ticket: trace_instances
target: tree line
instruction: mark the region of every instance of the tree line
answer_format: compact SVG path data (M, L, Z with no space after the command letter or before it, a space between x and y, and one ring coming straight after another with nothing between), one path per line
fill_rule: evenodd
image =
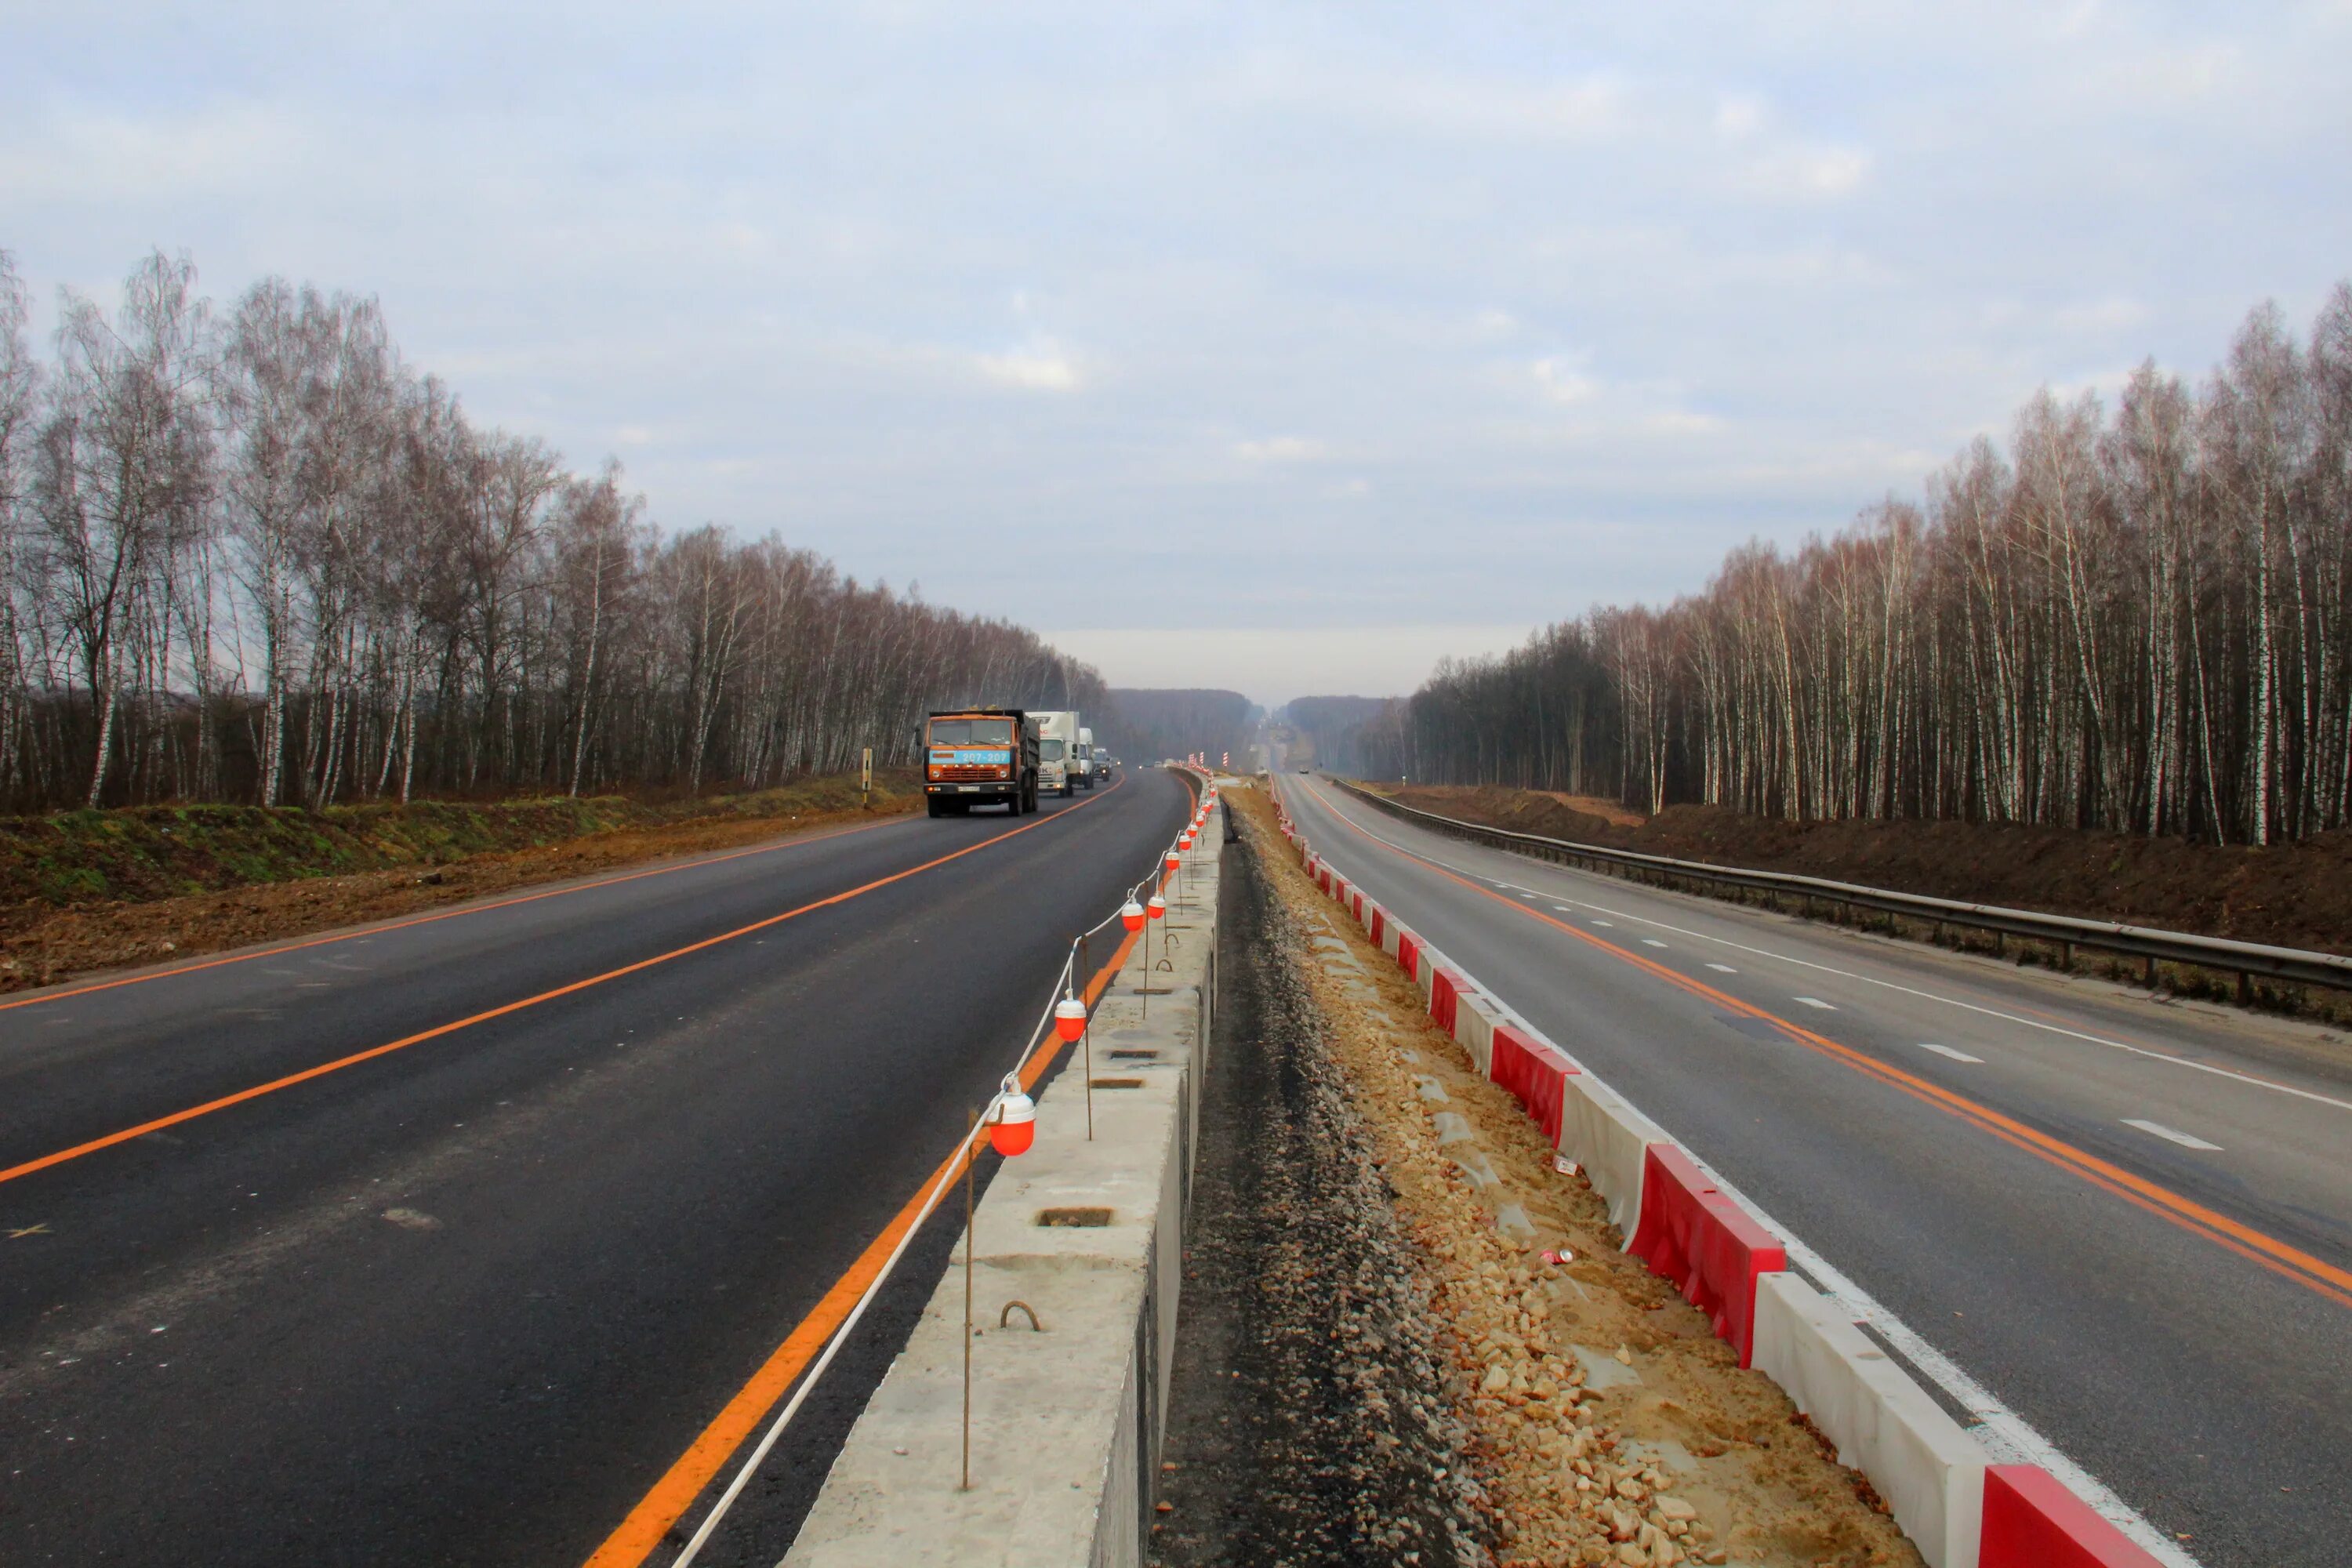
M1203 752L1213 767L1228 753L1236 768L1245 765L1255 715L1252 703L1241 693L1212 689L1115 689L1108 693L1109 712L1107 721L1092 723L1098 736L1115 736L1118 753L1139 765Z
M1376 721L1396 704L1394 699L1337 695L1296 697L1274 716L1276 723L1287 725L1307 742L1314 763L1334 773L1360 777L1370 770L1370 756L1363 743L1367 736L1380 733Z
M129 277L117 310L64 290L52 357L32 351L26 290L12 258L0 250L0 805L17 810L174 800L320 805L362 798L769 784L800 772L912 760L919 714L930 704L984 701L1060 708L1101 705L1100 678L1013 624L961 615L851 577L773 537L742 541L716 527L658 531L614 464L576 474L543 442L474 423L447 385L403 360L375 300L266 279L224 311L198 295L191 262L155 252Z
M1928 480L1922 500L1890 499L1791 552L1755 542L1730 553L1705 590L1663 608L1611 606L1548 627L1507 657L1444 664L1411 700L1364 723L1354 737L1369 774L1614 795L1644 810L1694 801L1792 818L1913 817L2050 824L2263 845L2341 827L2352 808L2352 285L2339 285L2301 342L2271 305L2250 313L2220 367L2194 385L2144 363L2114 400L2040 393L2021 410L2006 448L1979 438Z

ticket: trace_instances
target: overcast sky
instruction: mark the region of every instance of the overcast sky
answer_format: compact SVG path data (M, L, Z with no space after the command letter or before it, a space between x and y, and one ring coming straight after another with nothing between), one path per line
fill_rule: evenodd
M187 248L220 300L270 272L379 296L408 356L455 383L477 418L549 437L582 469L616 454L665 525L717 522L820 548L849 573L1041 628L1125 685L1228 684L1270 704L1307 691L1407 691L1441 653L1490 650L1597 602L1662 601L1702 584L1723 550L1755 533L1792 542L1920 479L1974 433L1999 432L2036 385L2108 386L2143 355L2201 374L2251 303L2272 297L2302 326L2352 260L2352 5L435 5L26 4L0 5L0 237L44 299L60 283L106 296L145 247Z

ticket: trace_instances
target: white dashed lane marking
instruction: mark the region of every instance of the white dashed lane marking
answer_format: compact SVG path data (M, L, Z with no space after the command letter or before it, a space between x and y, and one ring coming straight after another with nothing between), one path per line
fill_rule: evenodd
M1706 968L1719 973L1735 974L1740 972L1732 966L1717 963L1708 963Z
M2125 1119L2124 1124L2152 1134L2189 1149L2206 1152L2221 1152L2221 1146L2155 1121L2137 1119Z
M1604 920L1594 919L1591 922L1593 926L1606 928L1613 927L1614 922Z
M1964 1063L1981 1065L1984 1058L1939 1044L1921 1042L1919 1048Z
M1800 995L1791 999L1796 1002L1812 1008L1828 1011L1838 1010L1834 1005L1818 998Z
M1669 947L1666 942L1654 939L1643 939L1643 944L1662 949Z

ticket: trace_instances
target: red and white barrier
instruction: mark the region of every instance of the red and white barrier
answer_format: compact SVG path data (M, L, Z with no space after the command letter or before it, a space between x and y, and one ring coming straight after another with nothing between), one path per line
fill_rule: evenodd
M1751 1363L1758 1278L1787 1269L1786 1249L1780 1241L1715 1185L1678 1145L1660 1142L1646 1148L1643 1198L1636 1227L1626 1249L1675 1284L1686 1299L1709 1315L1717 1336L1730 1342L1744 1367Z
M1569 1058L1528 1029L1506 1022L1494 1030L1488 1078L1515 1096L1556 1147L1561 1142L1566 1078L1580 1070Z
M1469 1053L1481 1076L1491 1078L1496 1035L1506 1024L1501 1013L1484 994L1475 990L1459 972L1449 969L1440 971L1440 981L1454 989L1451 1034Z
M1982 1527L1978 1568L2160 1568L2158 1560L2137 1545L2040 1467L2028 1465L1990 1466L1984 1476Z
M1316 885L1341 903L1422 990L1432 1019L1465 1047L1481 1073L1516 1096L1561 1153L1580 1165L1633 1251L1706 1311L1742 1360L1772 1378L1839 1450L1839 1460L1867 1477L1932 1568L2161 1568L2156 1560L2038 1466L1990 1466L1982 1447L1840 1310L1787 1267L1785 1245L1744 1207L1718 1190L1692 1155L1620 1096L1479 987L1475 981L1318 858L1285 814L1284 827Z
M1580 1165L1586 1177L1606 1204L1610 1220L1626 1237L1634 1234L1642 1210L1648 1149L1671 1142L1667 1134L1602 1082L1581 1072L1563 1098L1562 1130L1557 1145L1562 1153Z

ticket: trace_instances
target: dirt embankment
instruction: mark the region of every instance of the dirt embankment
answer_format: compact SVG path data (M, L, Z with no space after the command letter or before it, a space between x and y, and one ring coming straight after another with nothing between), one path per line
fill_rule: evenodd
M1384 786L1384 792L1414 807L1512 830L1717 864L1816 876L1918 894L2133 923L2175 931L2336 952L2352 952L2352 830L2340 830L2294 845L2260 848L2039 826L1910 821L1789 822L1706 806L1673 806L1647 820L1621 811L1609 819L1544 792L1483 786Z
M1427 1020L1417 988L1306 882L1255 790L1226 795L1250 827L1255 871L1276 909L1254 962L1280 970L1294 1000L1219 1058L1210 1082L1250 1072L1275 1085L1323 1085L1327 1132L1316 1151L1333 1170L1302 1190L1356 1194L1370 1223L1316 1201L1195 1226L1192 1269L1242 1273L1256 1289L1236 1293L1248 1333L1201 1338L1200 1317L1231 1309L1186 1298L1180 1353L1162 1521L1154 1552L1163 1563L1475 1562L1490 1553L1507 1568L1671 1568L1685 1563L1916 1568L1920 1560L1856 1475L1839 1467L1778 1388L1738 1363L1704 1316L1629 1257L1587 1183L1555 1170L1552 1151L1513 1100L1480 1077L1459 1047ZM1456 1528L1391 1540L1354 1532L1401 1475L1458 1483L1441 1464L1451 1452L1475 1484L1418 1489L1420 1504L1454 1510ZM1255 1435L1271 1430L1315 1436L1318 1426L1400 1444L1400 1463L1369 1469L1343 1445L1320 1472L1262 1454ZM1256 1170L1284 1164L1280 1141L1252 1131L1241 1153L1246 1186L1231 1195L1202 1185L1195 1214L1230 1207L1234 1196L1292 1200ZM1260 1521L1318 1509L1336 1524L1323 1534L1265 1532ZM1234 1122L1254 1131L1284 1120L1237 1105ZM1444 1401L1423 1408L1433 1353ZM1259 1239L1223 1257L1230 1236Z
M153 807L0 819L0 992L53 983L77 973L188 956L372 920L667 856L734 847L786 832L913 811L922 800L909 775L877 775L870 804L862 804L856 776L814 778L772 791L657 804L607 797L482 804L441 802L335 807L322 812L227 806Z

